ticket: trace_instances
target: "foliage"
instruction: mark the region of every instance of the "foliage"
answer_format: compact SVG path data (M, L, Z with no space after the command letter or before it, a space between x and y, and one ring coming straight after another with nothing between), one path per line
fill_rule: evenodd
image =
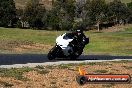
M132 10L132 2L128 3L127 2L127 6Z
M35 28L41 28L45 26L45 17L46 11L44 7L40 5L42 4L39 4L39 0L31 0L26 6L24 13L24 14L26 18L29 23L30 27Z
M87 13L85 19L85 20L87 23L87 24L91 25L89 24L94 24L101 23L105 16L106 9L107 5L106 6L105 0L87 0L86 4L85 5L85 10Z
M99 29L101 24L108 24L113 22L116 23L131 23L132 21L132 2L125 4L123 3L119 0L114 0L111 2L110 2L103 0L86 0L86 3L85 1L67 0L54 0L52 3L52 8L50 9L45 9L45 6L39 1L41 0L31 0L26 4L25 8L18 9L16 10L14 1L12 0L1 0L0 7L0 26L13 26L14 24L18 25L15 27L27 27L40 29L44 29L46 28L54 30L70 30L76 28L76 23L79 24L83 24L84 28L85 27L96 25L98 28ZM17 13L17 17L16 15Z
M50 13L50 22L53 27L56 26L54 27L58 30L62 29L60 30L68 30L72 28L72 22L73 24L75 14L74 10L75 8L74 4L74 0L70 0L64 1L65 0L61 1L63 0L58 0L54 2L53 7L53 8Z
M15 4L13 0L0 0L0 26L4 26L5 27L9 26L13 26L15 22L14 23L16 16L16 11Z
M129 13L130 15L128 17L128 22L131 23L132 23L132 2L128 3L127 2L127 6L129 9Z
M111 15L108 17L113 17L114 18L116 23L120 21L120 20L124 20L125 19L130 15L129 12L129 11L126 5L119 0L114 0L113 2L109 3L108 8L108 14L109 14Z
M58 11L57 8L54 8L48 12L47 15L47 23L50 28L51 26L53 30L54 29L59 30L60 29L59 26L59 20L60 20L58 15Z

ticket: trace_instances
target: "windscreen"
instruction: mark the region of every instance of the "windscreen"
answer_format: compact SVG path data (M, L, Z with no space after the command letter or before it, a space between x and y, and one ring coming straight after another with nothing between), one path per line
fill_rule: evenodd
M64 37L62 38L65 39L73 39L74 38L74 34L72 33L66 33Z

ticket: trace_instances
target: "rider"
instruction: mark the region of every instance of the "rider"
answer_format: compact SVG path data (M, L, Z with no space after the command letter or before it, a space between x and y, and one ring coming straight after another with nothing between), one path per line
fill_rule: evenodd
M85 44L83 44L86 39L86 37L83 32L83 29L85 29L81 26L79 27L74 31L76 32L72 32L75 34L75 38L77 41L77 43L80 47L84 45Z
M77 56L81 54L83 51L83 49L86 43L87 39L83 32L83 29L85 29L81 26L80 26L75 29L73 30L76 30L71 33L74 37L73 41L70 43L74 52L76 53L73 53L77 55ZM72 54L71 54L71 55L75 56Z

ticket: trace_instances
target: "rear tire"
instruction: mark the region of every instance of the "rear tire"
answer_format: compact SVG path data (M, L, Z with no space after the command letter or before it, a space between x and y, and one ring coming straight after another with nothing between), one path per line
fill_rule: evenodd
M71 54L70 59L74 59L74 60L78 58L80 56L72 55Z
M71 59L77 59L82 53L82 51L77 51L77 52L71 55L70 58Z

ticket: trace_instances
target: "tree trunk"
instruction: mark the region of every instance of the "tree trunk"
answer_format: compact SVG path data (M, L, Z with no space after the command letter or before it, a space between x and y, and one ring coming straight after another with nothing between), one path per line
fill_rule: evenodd
M99 26L100 22L99 21L97 22L98 32L100 31L100 27Z

